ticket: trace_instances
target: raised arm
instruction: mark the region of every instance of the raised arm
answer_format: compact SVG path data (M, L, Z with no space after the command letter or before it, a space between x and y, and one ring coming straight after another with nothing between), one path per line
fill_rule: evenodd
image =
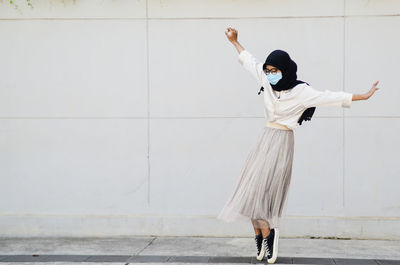
M225 30L225 34L230 42L232 43L237 50L239 54L244 50L243 46L239 43L237 39L238 35L238 34L237 30L230 27L228 27L226 32Z
M253 55L243 48L243 46L238 42L237 38L238 34L237 30L232 28L228 27L226 32L225 33L228 39L234 46L237 50L239 54L238 59L240 63L248 71L255 77L259 84L259 85L263 86L263 82L266 77L265 73L263 71L263 63L262 63L256 59ZM269 84L268 82L264 82L264 83L268 83Z

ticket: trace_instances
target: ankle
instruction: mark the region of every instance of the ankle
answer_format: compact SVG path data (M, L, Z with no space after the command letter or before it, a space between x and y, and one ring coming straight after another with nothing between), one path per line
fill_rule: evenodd
M265 233L262 234L263 238L267 238L270 234L271 232L269 229L269 231L264 234Z

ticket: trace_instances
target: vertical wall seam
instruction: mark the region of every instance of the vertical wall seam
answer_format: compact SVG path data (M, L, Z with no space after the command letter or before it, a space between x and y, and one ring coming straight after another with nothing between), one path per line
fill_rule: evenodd
M342 109L342 204L343 210L344 212L345 204L345 117L344 112L345 114L345 109ZM343 91L346 91L345 84L346 74L345 70L346 62L346 0L343 0L343 68L342 66L343 72L343 81L342 79L343 85Z
M147 67L146 71L147 77L147 202L149 206L150 204L150 87L149 82L150 84L149 65L149 40L148 9L148 0L146 0L146 57Z

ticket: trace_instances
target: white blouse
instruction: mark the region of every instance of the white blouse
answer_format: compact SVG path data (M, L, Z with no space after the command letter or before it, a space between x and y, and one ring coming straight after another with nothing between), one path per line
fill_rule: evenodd
M263 70L263 64L259 61L250 53L246 50L239 52L238 61L255 77L259 84L259 85L264 87L264 114L268 121L285 125L293 130L299 126L297 121L305 110L310 107L330 106L334 106L350 108L352 100L352 93L341 91L334 92L329 90L321 91L316 90L304 83L298 85L288 90L278 91L273 90Z

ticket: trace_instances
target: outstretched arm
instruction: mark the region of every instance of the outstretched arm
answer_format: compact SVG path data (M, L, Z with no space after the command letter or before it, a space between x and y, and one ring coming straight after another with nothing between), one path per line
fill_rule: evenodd
M343 107L350 108L351 102L358 100L365 100L370 98L378 88L377 85L380 82L378 81L373 84L371 89L365 94L354 94L342 91L331 91L329 90L321 91L313 89L311 86L306 86L303 91L303 99L302 97L303 105L307 108L311 107L328 106L339 106Z
M228 26L227 31L225 31L225 34L230 42L232 43L237 50L240 55L240 52L244 50L243 46L238 42L237 38L238 34L237 30L230 27L229 28Z
M376 81L373 85L371 89L366 93L364 94L353 94L352 99L352 101L361 100L366 100L370 98L374 93L375 91L379 89L377 86L377 85L379 82L380 81Z

